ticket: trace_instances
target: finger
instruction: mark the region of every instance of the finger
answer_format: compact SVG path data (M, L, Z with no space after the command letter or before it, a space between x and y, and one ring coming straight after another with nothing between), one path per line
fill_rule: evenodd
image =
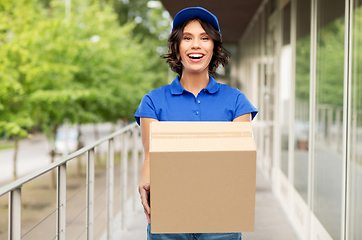
M148 223L151 223L150 215L149 214L145 215L147 216L147 219Z
M147 195L142 195L141 198L141 202L143 206L145 211L149 214L150 214L150 208L148 200L146 196Z
M141 196L142 204L148 208L150 207L150 197L149 192L143 191L142 192Z
M144 210L148 223L152 222L151 221L150 214L150 206L149 202L150 198L150 183L145 183L140 190L141 201L144 208Z
M147 191L151 190L150 189L150 183L145 183L143 186L143 188Z
M150 215L150 208L147 201L146 200L143 204L144 208L148 215L149 213Z
M148 223L150 223L150 215L151 214L147 213L146 209L144 209L144 212L146 216Z

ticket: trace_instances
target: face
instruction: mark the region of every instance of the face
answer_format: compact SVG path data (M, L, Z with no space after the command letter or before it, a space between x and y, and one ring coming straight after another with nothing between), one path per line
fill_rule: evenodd
M179 50L181 58L181 62L183 66L183 73L198 73L208 71L208 67L213 55L213 51L214 45L213 41L207 34L199 22L195 20L188 23L185 27L183 31L183 36L180 43Z

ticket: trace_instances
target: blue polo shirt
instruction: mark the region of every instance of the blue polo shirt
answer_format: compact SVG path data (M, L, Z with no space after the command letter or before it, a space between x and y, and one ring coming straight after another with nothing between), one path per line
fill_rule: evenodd
M210 75L207 87L201 90L197 97L192 93L184 89L180 82L180 77L177 76L172 83L153 90L144 96L135 114L135 118L138 124L140 124L140 117L152 118L161 121L232 121L236 118L247 113L251 113L252 120L255 117L258 111L250 102L244 94L238 89L216 82Z

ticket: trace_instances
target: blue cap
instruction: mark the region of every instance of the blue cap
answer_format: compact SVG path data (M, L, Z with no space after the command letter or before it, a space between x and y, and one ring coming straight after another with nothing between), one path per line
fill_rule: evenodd
M204 20L208 22L216 29L221 33L219 26L218 20L216 16L207 10L201 7L190 7L182 10L178 12L174 18L173 22L173 26L172 30L173 30L179 25L186 20L192 19L197 17L198 18Z

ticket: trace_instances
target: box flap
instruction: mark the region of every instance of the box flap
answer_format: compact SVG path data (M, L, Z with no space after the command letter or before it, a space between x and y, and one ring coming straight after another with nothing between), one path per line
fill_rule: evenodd
M255 150L255 146L250 122L151 122L150 141L150 152L162 152L185 151L244 151Z

